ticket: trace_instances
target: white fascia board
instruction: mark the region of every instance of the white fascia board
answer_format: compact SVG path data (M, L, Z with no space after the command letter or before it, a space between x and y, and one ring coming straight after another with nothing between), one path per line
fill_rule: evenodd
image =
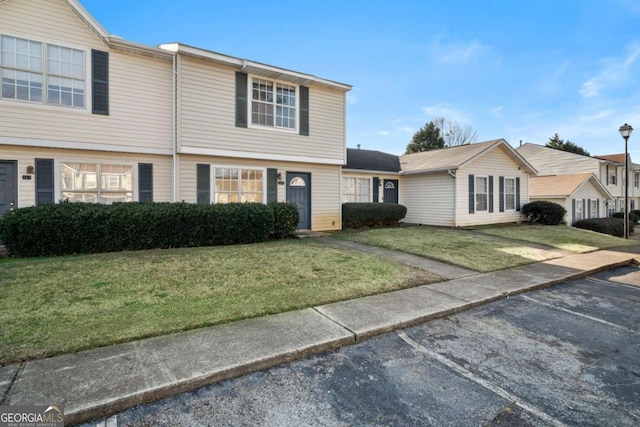
M107 42L108 42L109 34L107 30L76 0L66 0L66 2L78 16L84 20L91 28Z
M108 36L108 43L113 49L141 55L150 56L156 58L165 59L170 60L175 54L169 51L125 40L117 36Z
M302 163L307 163L333 165L344 165L344 159L335 159L311 157L288 155L275 154L225 150L186 146L182 145L178 151L178 154L187 154L211 156L247 159L269 160Z
M299 84L306 84L313 83L338 89L345 91L350 91L353 86L316 77L316 76L256 62L227 55L179 43L160 44L158 48L177 53L189 55L209 60L234 67L250 74L263 75L286 81L289 80Z
M113 153L131 153L144 154L167 155L172 155L174 151L170 148L165 149L161 148L141 148L129 146L119 145L99 144L87 142L56 141L52 140L45 140L18 138L0 137L0 145L7 145L25 147L35 147L59 149L81 150L94 151L101 151Z

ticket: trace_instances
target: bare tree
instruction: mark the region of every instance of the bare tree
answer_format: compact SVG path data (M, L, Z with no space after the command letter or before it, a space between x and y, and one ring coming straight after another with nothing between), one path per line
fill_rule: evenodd
M443 117L438 117L432 121L440 131L440 134L444 140L446 147L450 147L469 144L477 141L477 132L473 130L471 126L467 124L462 124L451 120L447 120Z

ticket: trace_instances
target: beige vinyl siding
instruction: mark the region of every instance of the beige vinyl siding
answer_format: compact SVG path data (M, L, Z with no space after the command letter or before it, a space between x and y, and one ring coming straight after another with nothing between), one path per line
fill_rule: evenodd
M407 214L403 222L412 223L445 226L454 226L454 180L448 173L442 173L438 174L418 175L406 175L401 178L399 184L399 203L407 207Z
M341 229L341 199L340 166L270 161L190 155L179 155L179 175L180 179L178 200L192 203L196 202L197 177L196 170L199 163L222 167L231 167L276 168L285 181L287 172L304 172L311 173L311 215L312 229L318 231L337 230ZM278 185L278 201L286 202L286 184Z
M310 84L309 96L310 136L302 136L295 132L270 128L264 129L254 127L240 128L235 126L235 69L230 67L189 57L181 56L180 96L179 149L191 148L255 153L265 158L281 155L334 160L345 160L345 96L344 92Z
M31 176L31 180L23 180L22 176L27 174L27 166L35 166L35 159L54 159L56 174L54 178L56 190L54 194L54 200L59 201L61 197L59 172L61 163L68 162L114 164L128 164L149 163L153 164L153 196L155 202L172 202L172 156L166 156L102 152L90 151L32 148L0 145L0 160L18 160L18 207L25 207L35 205L35 194L36 178L35 174ZM134 180L134 200L138 199L138 183L137 166L133 170Z
M529 201L528 189L528 176L501 148L496 148L483 155L457 171L457 197L458 205L456 210L457 214L457 221L456 226L467 226L522 221L525 217L518 211L510 211L500 212L500 202L499 177L512 178L520 177L520 203L521 207ZM493 176L493 212L481 212L469 213L469 174L476 176Z
M170 59L159 59L110 50L84 22L60 0L39 1L35 0L8 1L0 7L0 33L77 49L85 51L86 85L85 109L48 105L12 100L0 100L0 143L84 149L96 149L117 151L170 153L172 149L172 64ZM110 116L91 115L91 48L109 51L109 74Z
M600 161L596 159L559 150L552 149L533 144L524 144L516 149L520 155L521 155L538 171L539 175L557 175L564 174L593 173L599 176L599 167Z

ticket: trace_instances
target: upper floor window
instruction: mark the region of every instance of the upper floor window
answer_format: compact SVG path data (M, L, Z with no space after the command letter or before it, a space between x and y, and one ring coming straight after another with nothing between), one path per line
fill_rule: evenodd
M260 125L288 129L296 129L296 110L297 106L296 101L297 95L296 87L276 82L258 78L252 78L251 123L254 125Z
M2 78L1 98L49 104L85 108L85 55L84 51L3 35L0 38L0 71Z
M609 170L608 184L612 185L616 185L617 183L617 168L613 167L612 166Z
M640 184L640 174L636 173L634 173L634 186L635 188L639 188Z

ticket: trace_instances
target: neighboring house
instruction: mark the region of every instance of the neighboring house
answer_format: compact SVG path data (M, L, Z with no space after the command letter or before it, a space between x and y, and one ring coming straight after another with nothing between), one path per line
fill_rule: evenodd
M343 167L343 180L354 178L362 184L362 199L354 201L376 201L374 190L376 181L384 187L388 181L396 181L395 185L399 192L399 202L407 207L405 222L453 227L521 221L523 217L520 211L521 206L528 202L528 181L530 176L538 174L536 170L525 160L503 139L411 154L396 157L392 155L375 151L348 149L348 164ZM353 200L346 190L342 201ZM371 198L365 190L371 185ZM383 197L383 201L389 201L387 197ZM399 159L399 165L394 162Z
M612 195L596 176L592 173L556 175L531 177L529 181L529 195L530 201L549 201L562 205L567 212L565 220L569 226L578 221L584 219L607 217L607 209L605 202L611 199Z
M160 49L138 45L111 36L74 0L21 0L0 2L0 72L2 76L0 101L0 216L13 207L22 207L65 200L109 203L135 200L172 201L172 54Z
M399 203L399 192L400 161L398 156L378 151L358 149L347 148L347 163L342 168L342 185L343 203L350 202L362 202Z
M591 173L595 175L611 195L609 199L602 200L606 208L606 216L610 216L617 212L624 211L624 154L591 157L554 149L530 143L519 146L516 150L539 171L540 175L558 175ZM632 210L639 206L640 188L640 176L638 167L634 165L629 156L629 191L630 209Z
M351 86L308 75L176 43L153 48L132 43L108 34L76 0L25 0L0 2L0 21L2 90L0 100L0 192L8 196L0 204L0 215L11 208L68 200L110 203L116 201L178 201L209 203L289 201L298 204L300 216L299 228L329 230L341 228L341 167L345 162L346 93Z

